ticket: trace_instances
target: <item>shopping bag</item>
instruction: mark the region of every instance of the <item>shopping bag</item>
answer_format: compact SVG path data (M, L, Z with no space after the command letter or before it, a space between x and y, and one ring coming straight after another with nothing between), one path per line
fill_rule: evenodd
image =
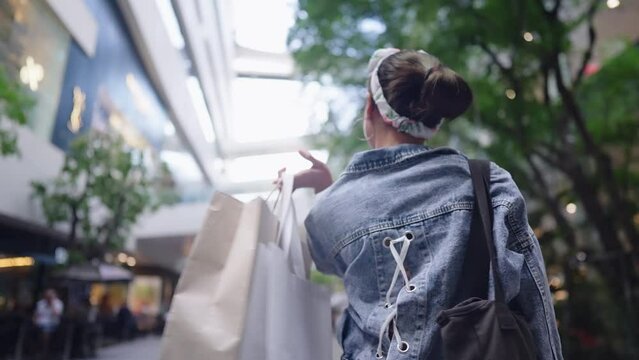
M300 272L307 271L302 240L291 199L292 187L292 179L285 176L280 197L274 210L280 219L277 243L259 242L257 250L256 259L244 334L240 354L240 360L262 359L267 360L332 360L332 339L330 294L328 290L307 280L305 274Z
M304 222L310 211L315 200L315 195L314 190L307 188L302 188L295 191L292 196L293 202L295 204L294 211L296 218L300 235L300 236L304 266L308 278L310 275L310 270L313 263L308 242L308 237L304 223Z
M221 193L216 193L207 212L203 226L197 236L176 289L162 342L161 360L213 359L218 360L237 360L245 324L258 242L264 244L275 243L277 231L277 219L262 199L256 199L247 204Z
M266 257L269 265L269 275L267 305L268 318L266 323L267 345L265 360L292 359L309 360L332 360L332 337L330 295L328 289L312 283L289 272L286 266L286 255L282 249L270 244L259 244L258 257Z
M293 185L294 179L292 175L284 173L282 177L281 189L277 200L273 209L274 214L278 218L279 222L277 237L277 241L287 257L289 265L291 266L292 272L301 278L309 278L311 263L308 247L306 240L306 234L302 227L298 226L298 218L294 204L293 197Z
M251 290L247 320L240 355L240 360L332 360L332 339L330 295L327 289L300 278L290 272L286 255L282 249L272 244L259 244L255 268L255 285Z

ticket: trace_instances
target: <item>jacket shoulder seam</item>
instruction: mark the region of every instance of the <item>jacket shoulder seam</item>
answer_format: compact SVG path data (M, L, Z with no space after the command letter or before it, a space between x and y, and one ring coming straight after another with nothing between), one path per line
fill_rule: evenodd
M458 210L473 210L473 201L461 201L444 205L434 209L420 212L400 218L381 221L371 226L360 228L349 233L331 247L331 256L335 258L343 248L360 238L377 232L400 227L440 216ZM501 206L508 206L509 202L502 200L493 200L493 208Z

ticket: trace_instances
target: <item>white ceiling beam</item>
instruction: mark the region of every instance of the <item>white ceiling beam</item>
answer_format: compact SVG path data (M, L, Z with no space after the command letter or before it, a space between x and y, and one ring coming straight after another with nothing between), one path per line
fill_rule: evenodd
M96 51L98 34L98 25L95 18L87 6L83 1L71 0L46 0L53 11L68 30L75 40L89 57L93 57Z
M312 144L311 136L304 136L302 137L290 138L277 140L251 143L228 142L223 150L224 154L223 155L224 159L230 159L247 156L273 154L278 153L293 152L302 149L308 149L310 144Z
M181 51L173 46L168 33L161 19L160 11L155 1L119 0L119 4L147 69L155 83L156 87L172 114L172 118L176 120L174 124L177 130L183 134L188 146L193 150L194 157L202 169L206 178L210 181L214 181L215 175L214 163L215 157L215 145L207 142L197 120L198 116L187 86L188 74Z
M272 180L265 180L242 182L233 182L221 180L216 183L217 191L223 192L227 194L255 193L258 193L271 191L274 187Z
M232 118L231 109L230 83L233 76L233 72L230 63L233 54L229 53L233 49L228 47L226 38L231 36L231 30L223 28L221 20L225 16L218 12L217 8L212 1L189 0L175 1L177 15L181 21L185 39L191 54L193 65L201 85L213 122L220 148L223 148L228 135L225 123Z

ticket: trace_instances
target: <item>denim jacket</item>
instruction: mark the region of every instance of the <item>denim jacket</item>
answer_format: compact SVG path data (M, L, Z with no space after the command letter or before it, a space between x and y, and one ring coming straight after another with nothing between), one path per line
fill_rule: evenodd
M344 350L342 358L351 360L386 359L443 359L439 325L434 321L440 311L454 306L456 289L463 280L460 276L465 252L469 237L474 198L467 158L458 151L447 148L431 149L422 145L402 145L357 153L345 171L333 185L320 194L305 223L310 239L311 252L318 270L337 275L343 279L350 304L338 324L337 336ZM493 232L498 256L498 267L509 306L523 314L528 321L535 340L538 359L562 360L561 346L543 260L538 241L528 224L524 199L508 172L492 163L490 191L494 214Z

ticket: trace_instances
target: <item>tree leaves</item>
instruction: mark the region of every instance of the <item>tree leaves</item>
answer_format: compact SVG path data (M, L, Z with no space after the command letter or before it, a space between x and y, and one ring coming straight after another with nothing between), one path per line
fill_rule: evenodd
M0 65L0 156L6 156L19 153L17 142L18 140L15 131L15 127L27 124L27 111L33 106L34 102L23 87L16 81L10 78L5 68Z
M122 246L132 227L142 213L156 209L161 205L177 201L177 196L172 190L165 188L172 183L165 180L171 176L165 164L159 163L150 171L144 155L140 150L127 147L122 138L114 134L103 133L94 131L78 137L70 146L60 174L49 182L32 182L33 196L39 200L46 218L50 225L62 222L70 222L73 227L70 241L74 242L78 236L88 242L117 248Z
M520 0L346 1L331 0L321 1L301 0L296 23L289 36L289 44L301 73L307 78L362 89L361 108L366 96L366 65L369 57L379 46L427 50L468 80L475 96L474 104L464 117L446 124L429 145L458 147L471 156L487 156L510 172L534 209L530 216L532 227L544 227L544 252L564 268L580 249L592 249L609 257L622 248L636 256L639 246L637 219L639 210L639 49L634 44L602 65L598 73L575 79L581 68L572 69L571 65L588 64L589 52L572 48L572 31L586 29L593 40L592 19L604 3L598 0ZM367 147L358 118L345 131L331 119L326 123L318 142L329 148L331 167L343 168L352 154ZM615 255L620 264L598 263L591 267L607 280L609 296L603 296L621 309L621 298L636 299L639 281L637 267L622 261L624 255ZM578 215L568 215L564 207L568 201L578 204ZM629 344L637 332L623 331L625 344ZM612 353L632 352L603 346ZM560 242L566 250L554 251ZM572 276L574 269L566 268L567 276ZM574 358L584 358L573 351ZM636 315L631 321L636 326Z

